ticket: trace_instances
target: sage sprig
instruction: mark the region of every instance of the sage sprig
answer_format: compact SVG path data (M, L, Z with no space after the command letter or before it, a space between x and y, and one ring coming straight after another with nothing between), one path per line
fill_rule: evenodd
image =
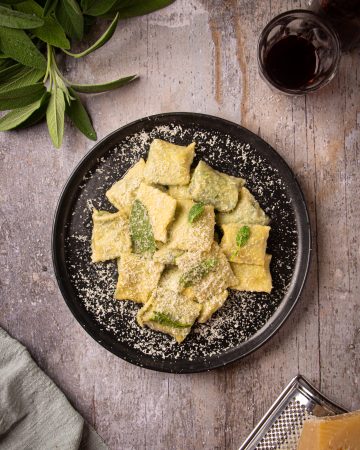
M78 93L90 94L104 92L121 87L136 79L137 75L124 76L112 81L95 84L85 84L65 78L59 66L57 55L61 52L72 58L79 59L102 47L113 35L119 20L149 13L168 5L175 0L25 0L0 0L0 111L8 111L0 120L0 131L7 131L31 126L46 118L49 133L54 146L59 148L63 140L66 114L79 130L90 139L96 140L97 136L90 117ZM81 40L87 28L96 18L111 19L111 23L102 35L84 51L77 53L71 52L71 43L75 40Z

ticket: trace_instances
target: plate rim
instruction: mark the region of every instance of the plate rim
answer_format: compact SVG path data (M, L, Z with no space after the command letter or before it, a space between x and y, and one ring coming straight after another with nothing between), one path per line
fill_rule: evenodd
M270 340L280 329L293 311L299 300L307 279L311 260L312 246L311 227L308 210L302 189L293 171L283 157L269 144L260 136L243 126L229 120L216 116L201 113L185 112L169 112L145 116L123 125L105 136L90 148L74 167L63 186L56 205L53 220L51 236L51 246L53 267L58 286L65 302L76 320L89 335L100 345L121 359L136 366L160 372L171 373L198 373L220 368L244 358L257 350ZM220 123L228 127L234 127L259 142L267 148L267 152L281 162L291 178L297 192L303 212L303 216L296 216L297 229L301 231L302 241L298 239L302 248L298 248L298 254L301 250L299 265L302 269L302 280L299 276L295 281L298 285L296 295L286 304L287 308L279 317L275 317L278 307L266 323L244 343L251 341L257 335L265 331L265 327L271 327L266 337L240 355L236 354L237 347L227 350L223 353L216 355L216 360L200 367L183 369L179 370L170 366L182 359L171 361L164 359L165 366L156 367L156 359L155 364L141 363L136 359L128 355L124 352L120 352L111 345L99 338L97 331L87 327L80 316L72 299L68 298L65 282L61 273L62 269L59 263L59 254L58 233L60 218L65 198L72 183L76 180L78 171L112 138L126 129L152 120L155 126L157 121L171 118L175 119L188 118L207 120ZM292 276L291 283L295 282Z

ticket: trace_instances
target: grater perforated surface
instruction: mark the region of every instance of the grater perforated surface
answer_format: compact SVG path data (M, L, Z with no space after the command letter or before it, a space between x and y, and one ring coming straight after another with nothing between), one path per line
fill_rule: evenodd
M333 403L312 386L303 376L299 375L292 380L262 419L239 450L296 450L298 441L301 433L304 422L313 416L322 417L346 412L343 408Z

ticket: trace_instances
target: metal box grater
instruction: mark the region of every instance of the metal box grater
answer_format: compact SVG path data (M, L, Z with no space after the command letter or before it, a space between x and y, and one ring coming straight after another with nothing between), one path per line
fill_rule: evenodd
M301 433L304 421L313 416L322 417L348 412L329 400L320 392L316 389L302 376L298 375L291 381L265 415L260 421L239 450L296 450L298 441Z

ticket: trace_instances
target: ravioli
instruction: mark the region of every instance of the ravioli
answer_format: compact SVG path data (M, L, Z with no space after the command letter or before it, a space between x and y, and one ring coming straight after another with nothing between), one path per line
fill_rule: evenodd
M164 185L185 185L189 184L190 178L190 167L194 158L195 148L195 142L187 146L180 146L158 139L154 139L150 146L148 157L146 164L144 173L145 181L148 183L154 183Z
M122 300L131 300L140 303L145 303L158 284L164 265L142 257L134 254L121 254L121 256L118 260L118 280L115 292L115 299Z
M242 264L264 265L266 249L270 228L269 226L255 225L249 225L250 232L248 241L244 245L240 247L237 245L236 238L239 231L243 225L241 224L232 223L230 224L224 224L222 227L224 234L220 246L229 260L229 261Z
M186 199L191 200L192 198L189 191L189 185L184 185L186 186L169 186L168 193L170 195L174 198L177 199Z
M196 251L194 250L206 251L210 250L214 237L215 216L213 206L209 205L205 206L203 214L194 223L190 223L188 219L189 212L194 203L190 200L179 199L177 202L175 220L169 231L170 236L169 239L168 247L183 250Z
M270 293L272 289L272 279L270 269L271 255L266 254L265 258L264 265L256 265L242 264L232 263L231 266L236 278L236 282L231 287L232 289L242 291L259 292L263 292Z
M138 312L136 320L140 326L167 334L180 343L186 338L195 322L204 323L226 302L230 289L241 291L271 293L272 281L270 270L271 255L266 254L267 242L270 230L269 219L249 190L244 187L245 180L215 170L203 161L199 162L195 170L191 169L195 151L195 142L186 147L156 139L151 143L147 161L141 159L117 182L106 193L107 198L119 211L115 213L93 210L92 257L93 262L117 258L118 278L114 296L116 300L132 301L144 305ZM215 229L215 219L222 228L223 234L221 241Z
M203 323L207 322L218 309L222 307L227 299L229 292L226 290L210 297L201 304L202 309L198 320L199 323Z
M199 315L201 310L201 305L171 290L164 288L158 288L152 295L148 302L140 309L137 315L137 322L141 327L146 326L154 330L163 332L175 338L178 343L182 342L190 332L192 326Z
M114 205L117 209L125 211L129 216L131 209L131 207L136 195L136 191L140 185L143 179L145 166L145 161L141 158L135 165L130 168L122 179L113 184L111 188L105 194L108 199L112 205Z
M93 222L92 238L91 242L92 252L91 258L93 262L97 262L109 260L119 257L122 252L131 252L131 243L127 218L122 211L116 213L112 213L105 211L99 211L94 208L92 216Z
M194 273L193 281L185 285L185 287L190 286L197 301L203 303L222 292L236 281L230 265L225 255L218 245L214 242L209 252L188 252L177 258L176 262L183 274L183 279L187 280L189 277L186 278L184 275ZM209 261L213 262L209 269L199 274L203 276L197 276L196 268Z
M226 224L233 223L237 223L249 225L251 224L268 225L269 221L269 218L261 208L259 204L254 197L246 187L241 187L239 194L239 200L236 206L232 211L224 213L217 213L217 223L221 225Z
M147 209L155 240L160 241L165 243L167 240L167 228L174 218L176 207L176 200L167 194L158 189L143 183L141 183L137 192L136 197Z
M235 208L238 202L239 188L245 184L244 179L233 177L215 170L203 161L200 161L195 169L190 182L189 191L193 199L198 202L202 202L206 204L212 204L216 210L223 212L229 211Z
M170 248L166 245L165 245L155 252L153 257L154 261L155 261L159 262L165 265L175 265L176 263L176 258L183 254L185 252L182 250L171 248Z

